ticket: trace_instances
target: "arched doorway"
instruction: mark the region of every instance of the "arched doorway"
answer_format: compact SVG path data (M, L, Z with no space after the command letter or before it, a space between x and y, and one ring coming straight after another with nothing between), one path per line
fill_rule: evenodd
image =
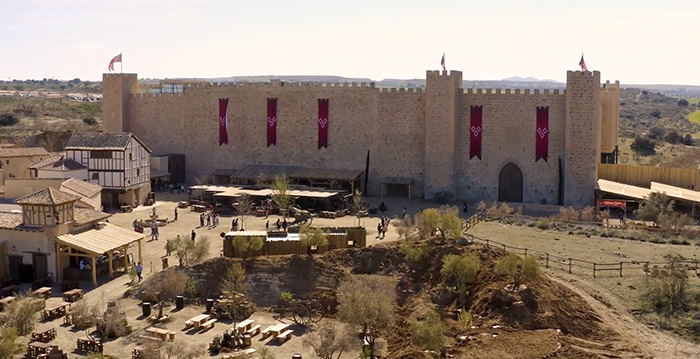
M518 166L511 162L505 165L500 172L499 177L498 201L505 202L522 202L523 198L523 178L521 170Z

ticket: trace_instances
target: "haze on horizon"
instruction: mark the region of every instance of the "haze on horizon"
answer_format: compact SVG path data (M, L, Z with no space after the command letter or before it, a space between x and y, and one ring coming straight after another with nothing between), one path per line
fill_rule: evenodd
M603 79L619 80L624 84L675 84L700 85L700 72L696 63L700 53L700 33L694 26L700 13L700 1L692 0L615 0L558 1L554 0L472 2L444 0L430 5L424 1L282 1L278 0L242 1L121 0L117 1L64 0L60 1L0 0L3 15L0 24L4 54L0 58L0 80L45 78L100 80L112 56L123 53L123 72L137 72L141 78L192 77L206 78L249 75L333 75L380 80L386 78L424 78L426 69L439 69L441 54L446 53L447 69L462 70L464 79L495 80L516 76L565 81L566 70L577 70L582 51L589 69L601 71Z

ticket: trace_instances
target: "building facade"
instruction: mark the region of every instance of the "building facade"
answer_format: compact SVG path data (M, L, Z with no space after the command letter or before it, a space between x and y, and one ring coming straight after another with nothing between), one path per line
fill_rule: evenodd
M74 133L65 148L66 158L87 167L87 173L88 181L102 187L102 202L107 206L117 207L122 204L134 206L144 203L150 191L150 150L137 137L130 133L90 133Z
M136 74L104 74L103 79L103 128L109 132L132 131L157 154L177 153L185 155L188 182L205 182L208 175L218 170L239 169L249 165L283 165L364 171L366 178L364 189L369 195L396 194L407 188L415 196L430 199L440 195L455 199L579 205L593 204L597 167L601 160L616 151L619 107L619 82L601 84L599 72L568 71L566 91L463 89L461 71L426 71L426 89L377 88L371 83L287 83L276 80L252 84L187 84L179 94L153 94L139 87ZM228 145L219 145L219 99L228 99ZM328 115L321 120L319 105L328 98ZM319 138L322 128L327 134L327 147L322 146ZM269 144L269 127L274 125L275 144ZM276 104L274 121L269 116L271 98Z
M34 163L50 158L50 154L42 147L17 147L15 148L0 148L0 172L2 175L2 182L0 185L4 184L5 179L10 178L26 178L30 177L30 170L27 168Z

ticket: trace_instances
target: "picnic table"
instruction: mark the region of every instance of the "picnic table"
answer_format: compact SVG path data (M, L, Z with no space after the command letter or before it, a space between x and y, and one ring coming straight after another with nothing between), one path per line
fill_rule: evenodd
M189 202L185 201L181 201L179 202L178 203L178 208L187 208L190 204Z
M35 358L41 354L48 354L53 350L57 350L58 346L55 344L51 344L40 342L31 342L27 344L27 356L31 358Z
M336 212L334 211L322 211L320 214L321 217L324 218L332 218L330 219L336 218Z
M131 205L123 205L121 206L120 207L120 211L123 213L132 212L133 209Z
M12 302L17 298L13 296L10 296L0 299L0 310L4 310L5 306Z
M55 328L52 328L47 330L43 332L36 332L36 331L31 333L31 337L32 341L36 341L40 342L47 343L56 338L56 332Z
M193 205L190 207L191 211L198 212L205 212L207 208L206 206L202 205Z
M82 298L83 294L83 290L81 289L76 288L65 292L63 293L63 297L64 301L69 302L74 302Z
M235 324L234 330L242 334L246 332L251 327L254 320L250 319L247 319Z
M268 336L271 335L273 339L277 339L277 336L282 332L286 331L290 326L290 324L280 323L269 327L262 331L263 338Z
M169 341L173 341L174 340L175 332L165 329L164 329L152 327L151 328L147 328L146 331L150 336L158 338L164 341L169 340Z
M50 287L41 287L33 292L34 296L45 299L47 299L51 296L52 290L52 288Z
M196 329L200 327L204 322L208 321L211 317L211 315L207 314L201 314L192 318L185 322L186 327L192 327Z
M43 309L41 313L41 320L51 320L62 317L66 315L67 308L70 307L71 303L62 303Z

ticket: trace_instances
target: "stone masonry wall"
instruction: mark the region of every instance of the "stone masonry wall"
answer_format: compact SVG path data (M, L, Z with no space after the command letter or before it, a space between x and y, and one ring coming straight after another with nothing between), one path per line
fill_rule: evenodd
M455 159L458 197L473 200L498 200L499 173L505 165L511 162L519 167L523 175L523 202L541 203L543 199L549 204L557 204L559 192L559 159L564 157L565 107L565 97L563 93L537 90L533 93L507 90L491 92L468 89L460 98L457 122L458 139ZM536 121L536 110L537 106L549 106L549 133L548 158L546 162L541 159L535 162ZM470 106L483 106L482 125L482 158L475 157L469 160L470 135Z
M601 117L601 152L605 152L609 153L613 151L617 145L617 140L619 136L619 122L620 100L620 86L619 81L612 83L607 80L601 91Z

